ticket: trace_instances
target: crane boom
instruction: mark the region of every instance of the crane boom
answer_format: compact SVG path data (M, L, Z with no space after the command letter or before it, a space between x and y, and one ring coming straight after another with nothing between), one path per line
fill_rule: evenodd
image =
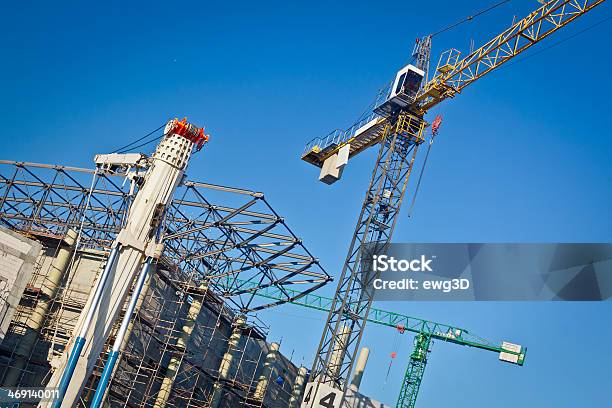
M500 345L496 345L492 342L470 334L468 330L451 325L427 320L372 307L366 320L371 323L396 329L402 332L406 331L416 334L425 334L433 339L460 345L499 353L506 350ZM331 298L311 293L306 294L286 288L281 289L273 287L256 290L256 296L282 301L310 309L327 312L331 310L333 299ZM255 284L236 279L237 284L244 286L250 285L255 289ZM293 300L286 302L286 294ZM524 352L519 364L523 365Z
M422 89L417 99L420 108L424 113L447 98L454 96L466 87L488 73L511 59L605 1L605 0L554 0L546 3L479 48L475 50L463 59L459 59L460 52L453 49L442 54L434 77Z
M422 87L415 101L414 108L419 114L424 115L433 107L448 98L453 97L469 85L528 49L532 46L604 2L606 0L553 0L546 3L462 59L458 50L451 49L441 55L434 77ZM384 128L389 119L372 111L348 128L343 130L338 129L321 138L315 138L307 143L301 157L306 162L322 167L324 162L346 146L350 146L349 159L381 141ZM373 104L374 108L382 103L388 97L391 90L392 83L385 86L378 94Z

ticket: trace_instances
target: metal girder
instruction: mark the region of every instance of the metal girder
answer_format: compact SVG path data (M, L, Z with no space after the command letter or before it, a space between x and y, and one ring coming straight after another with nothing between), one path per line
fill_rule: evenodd
M455 326L431 321L377 308L371 308L367 317L367 321L376 324L396 329L402 333L407 332L426 335L432 339L464 346L495 352L508 351L488 340L472 334L468 330ZM289 303L321 311L330 312L334 299L311 293L307 294L285 288L285 293L290 295L292 299ZM262 288L250 287L257 290L257 296L278 300L282 300L283 296L276 287ZM251 285L247 282L243 282L238 279L239 283L245 288Z
M243 313L272 306L256 296L258 288L275 288L282 294L289 285L302 293L309 293L331 280L315 258L259 192L210 184L187 181L180 186L170 207L166 211L164 219L164 263L173 266L172 271L196 286L205 283L228 300L230 304ZM9 228L29 233L58 236L63 236L67 228L82 229L80 247L107 250L126 219L131 201L129 180L97 172L92 188L94 170L32 163L20 163L2 160L0 164L0 221ZM273 304L284 303L297 295L287 293L284 297ZM91 187L90 206L85 207ZM239 282L249 282L249 291Z

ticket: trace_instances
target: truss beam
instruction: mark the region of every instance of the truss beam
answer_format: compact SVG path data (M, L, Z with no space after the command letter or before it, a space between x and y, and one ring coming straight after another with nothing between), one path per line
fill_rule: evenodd
M188 181L178 188L164 221L166 248L164 254L164 263L174 266L174 271L192 280L194 286L207 280L211 287L223 294L231 305L242 312L274 306L263 302L265 298L252 296L257 293L257 288L246 291L232 280L239 278L264 288L276 288L283 294L285 285L309 293L331 280L315 258L271 206L260 192L205 183ZM98 173L89 206L85 207L94 170L70 167L0 160L0 219L4 225L16 230L61 236L67 228L79 229L83 215L81 247L107 250L124 223L132 198L129 187L124 185L121 177ZM287 296L283 301L275 300L274 305L289 301Z

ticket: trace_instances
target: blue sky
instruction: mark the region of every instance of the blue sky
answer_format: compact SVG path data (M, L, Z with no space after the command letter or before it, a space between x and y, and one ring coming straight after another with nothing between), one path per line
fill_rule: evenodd
M217 2L147 3L15 2L5 5L0 21L0 42L4 57L0 69L1 158L90 167L93 155L126 144L175 116L187 116L196 124L206 125L212 136L210 143L193 159L188 174L192 179L262 191L332 275L340 271L376 154L372 150L351 161L341 182L331 187L316 182L317 171L298 159L304 142L350 123L362 112L376 92L408 59L415 37L425 35L489 5L489 1L452 2L443 0L416 5L412 2L310 2L300 6L289 2ZM609 101L612 85L608 72L612 61L605 50L612 35L610 20L539 54L533 53L610 17L610 5L604 4L527 53L534 56L489 75L431 113L443 113L444 121L431 156L412 219L402 212L393 241L399 242L612 242L612 218L610 214L612 167L608 162L612 147ZM419 400L420 406L476 406L603 407L612 404L608 386L612 364L610 303L402 303L376 306L464 327L488 339L518 342L530 348L526 365L521 368L499 363L495 354L435 343ZM395 401L412 340L406 333L395 342L393 330L369 326L363 343L373 349L362 390L388 404ZM283 339L283 351L310 365L322 328L322 314L289 306L262 315L272 325L271 340ZM479 45L512 23L513 15L523 16L539 3L529 0L514 0L477 20L434 38L433 59L451 46L467 52L471 38ZM399 352L387 382L385 379L391 351Z

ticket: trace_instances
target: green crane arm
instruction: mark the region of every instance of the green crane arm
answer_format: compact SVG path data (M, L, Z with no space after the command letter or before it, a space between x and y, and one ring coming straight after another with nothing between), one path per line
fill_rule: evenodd
M426 320L371 307L367 320L376 324L394 328L402 332L406 331L418 334L423 334L432 339L499 353L506 352L517 357L516 364L523 365L526 348L521 347L520 351L508 349L504 344L496 345L489 341L471 334L467 330L458 327ZM246 292L251 291L258 296L274 300L282 300L291 299L289 303L321 311L329 312L333 299L311 293L306 294L286 288L280 289L274 286L262 288L248 282L236 279L236 284Z
M501 345L496 345L491 342L471 334L467 330L449 325L426 320L371 307L367 320L372 323L394 328L401 333L406 331L415 333L414 348L410 356L409 361L402 383L396 407L401 408L414 408L424 373L433 339L455 344L499 353L500 360L523 366L526 352L526 348L510 343L502 342ZM257 296L285 303L287 298L290 299L289 303L308 308L325 312L329 312L332 305L333 299L315 294L294 291L285 287L281 289L274 286L261 288L251 282L235 279L234 284L241 288L243 292L250 292Z

